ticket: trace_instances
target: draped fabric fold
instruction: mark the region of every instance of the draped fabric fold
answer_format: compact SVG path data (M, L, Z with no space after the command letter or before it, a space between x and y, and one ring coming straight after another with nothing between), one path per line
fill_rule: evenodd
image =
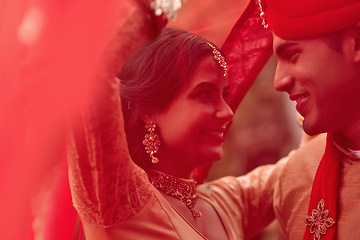
M265 29L262 25L262 20L260 17L260 11L255 2L251 0L244 12L240 17L230 32L221 48L225 54L229 69L229 83L231 87L231 91L227 102L229 104L233 111L235 111L262 69L272 55L272 34L269 28Z

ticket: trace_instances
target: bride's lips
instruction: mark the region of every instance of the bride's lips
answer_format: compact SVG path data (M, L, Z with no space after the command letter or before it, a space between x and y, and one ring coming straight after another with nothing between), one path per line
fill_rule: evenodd
M210 129L204 130L201 132L203 133L215 140L220 142L224 142L224 136L226 128L218 128L214 129Z

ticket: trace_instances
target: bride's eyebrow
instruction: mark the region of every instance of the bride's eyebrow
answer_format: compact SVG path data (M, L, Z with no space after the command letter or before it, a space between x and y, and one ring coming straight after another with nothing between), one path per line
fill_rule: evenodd
M222 92L230 92L230 85L226 85L222 90L224 91Z
M200 82L200 83L196 85L193 89L194 90L205 88L209 88L211 89L218 90L218 88L214 83L206 82Z
M230 94L231 92L230 87L231 89L230 85L226 85L222 90L222 92L223 98L227 98Z

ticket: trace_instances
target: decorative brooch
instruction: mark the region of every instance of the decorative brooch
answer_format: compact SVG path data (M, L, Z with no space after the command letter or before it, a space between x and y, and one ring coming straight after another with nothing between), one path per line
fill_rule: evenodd
M310 233L315 235L314 236L314 240L320 240L321 236L326 234L328 228L332 227L335 223L335 222L332 218L328 217L329 215L329 211L327 208L325 211L325 204L323 199L322 198L318 204L318 209L313 209L312 211L312 215L306 217L305 222L308 227L310 227Z

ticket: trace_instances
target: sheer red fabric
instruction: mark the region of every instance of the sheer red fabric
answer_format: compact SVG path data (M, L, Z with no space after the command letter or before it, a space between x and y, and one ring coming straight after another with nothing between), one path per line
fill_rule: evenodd
M1 222L0 235L2 239L24 239L26 234L31 240L35 235L40 239L73 239L73 229L67 226L75 224L74 211L70 198L66 167L58 171L66 174L61 177L62 184L55 194L56 198L48 198L44 207L48 207L50 202L61 204L52 206L53 221L49 221L41 236L33 232L33 222L38 220L35 215L31 216L31 208L30 199L34 199L33 190L49 171L61 161L58 156L62 155L68 123L73 117L74 110L91 98L100 69L104 61L114 63L107 72L118 71L128 56L145 40L153 36L165 25L166 21L149 14L148 1L129 0L92 1L88 2L80 1L16 0L12 1L0 0L0 91L0 143L1 147L0 160L0 191L3 196L0 201ZM111 54L104 60L104 50L111 40L115 43L121 37L128 44L112 44ZM28 219L34 220L28 225ZM122 60L116 61L115 56Z
M117 29L109 35L121 37L121 44L113 44L111 48L106 49L107 53L112 52L106 62L117 62L108 68L108 73L118 70L127 58L141 42L155 34L166 24L163 20L144 14L144 6L138 8L142 1L127 1L87 2L86 8L81 1L48 1L44 0L28 1L2 1L0 33L7 38L1 38L0 62L1 66L1 114L0 123L2 154L1 175L1 192L10 198L4 198L0 204L2 215L2 226L11 226L0 233L2 237L8 239L23 239L24 231L17 231L25 228L30 207L28 202L24 203L24 199L30 199L31 191L39 180L58 162L57 156L62 154L62 148L58 149L63 143L68 121L72 118L73 111L84 104L96 88L97 72L102 64L104 47L111 41L115 42L119 39L109 37L108 29ZM271 55L271 35L269 31L262 28L258 9L252 1L235 26L222 47L228 60L230 83L232 87L229 103L232 109L236 109L262 67ZM63 221L60 218L58 223L52 222L58 231L51 229L45 239L71 239L73 229L63 225ZM74 219L74 210L67 199L62 206L55 209L63 220ZM58 189L58 200L69 198L68 184ZM26 24L33 23L39 27L39 32L34 34L33 38L27 38L29 31ZM201 174L199 179L204 179L208 175L206 171ZM67 179L63 174L61 178L65 183ZM120 61L113 60L116 55Z
M0 191L3 196L0 201L1 217L1 239L24 239L26 224L30 211L30 199L34 188L47 172L56 164L64 143L65 126L70 117L74 106L81 104L81 100L91 92L93 85L93 73L88 69L96 69L98 64L103 45L107 37L105 33L117 1L110 1L106 4L96 1L87 4L86 9L80 1L55 1L37 0L33 1L21 0L14 1L1 1L0 28L1 41L0 48L0 85L0 120L1 170ZM92 45L91 51L86 50Z

